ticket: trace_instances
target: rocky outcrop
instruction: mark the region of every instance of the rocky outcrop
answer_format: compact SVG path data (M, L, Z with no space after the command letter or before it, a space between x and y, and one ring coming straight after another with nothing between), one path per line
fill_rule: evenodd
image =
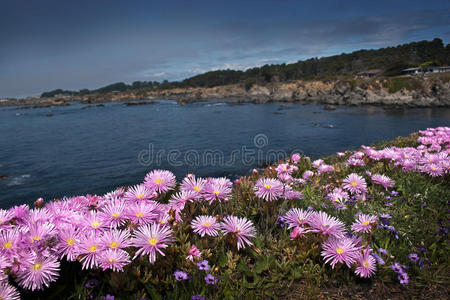
M432 77L410 78L406 77L394 78L342 80L330 81L300 81L285 83L272 83L265 85L254 85L246 89L242 84L230 85L207 88L179 88L159 90L117 92L102 94L93 94L89 95L59 98L30 98L19 100L1 102L0 106L15 105L20 105L26 108L30 108L67 105L74 100L84 104L92 104L110 102L130 102L138 100L166 99L177 100L179 104L219 99L230 99L237 103L244 102L262 103L275 102L318 103L328 105L376 105L417 107L450 106L450 76L436 76Z

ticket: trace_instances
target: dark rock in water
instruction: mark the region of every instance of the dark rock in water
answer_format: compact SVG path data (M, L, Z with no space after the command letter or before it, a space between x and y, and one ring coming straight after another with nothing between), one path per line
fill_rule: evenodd
M281 115L285 113L280 112L276 111L278 112L274 112L271 114L277 114Z
M47 117L52 117L53 115L54 114L50 113L45 116Z
M142 101L140 102L129 102L124 104L127 106L137 106L142 105L155 104L158 102L154 101Z
M98 107L105 107L105 105L103 104L98 104L96 105L88 105L83 107L82 109L88 109Z
M332 105L325 105L324 108L324 110L336 110L336 107Z
M3 180L8 178L8 176L6 175L0 175L0 180Z

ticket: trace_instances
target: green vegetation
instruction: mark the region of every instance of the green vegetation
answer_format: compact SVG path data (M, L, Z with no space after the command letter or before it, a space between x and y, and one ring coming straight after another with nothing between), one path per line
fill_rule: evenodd
M95 90L65 91L60 89L43 93L40 97L51 97L59 94L68 95L80 95L112 92L116 91L121 92L129 90L158 90L172 88L201 87L209 87L233 84L241 84L248 90L254 84L266 84L270 82L284 82L294 80L333 80L341 76L354 75L362 71L373 69L379 69L384 70L383 76L393 76L400 75L402 69L413 67L423 64L450 65L450 44L445 46L440 38L436 38L431 41L422 41L374 50L360 50L351 53L319 58L313 58L291 64L267 65L242 71L230 70L221 70L209 72L188 78L182 81L171 82L165 81L160 83L155 81L135 81L131 85L121 82L109 85Z

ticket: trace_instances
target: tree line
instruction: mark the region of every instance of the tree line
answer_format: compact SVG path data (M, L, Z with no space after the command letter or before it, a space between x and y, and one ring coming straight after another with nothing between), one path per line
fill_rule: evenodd
M271 82L283 82L297 80L322 80L333 79L339 76L354 75L360 72L379 68L384 76L398 76L404 68L420 66L421 64L442 66L450 64L450 44L444 45L442 39L436 38L431 41L422 41L374 50L363 50L326 57L309 59L290 64L271 64L240 71L227 69L208 72L179 81L170 82L166 80L161 82L155 81L136 81L131 84L120 82L112 84L93 90L83 89L79 91L72 91L59 89L42 93L41 97L52 97L58 95L82 95L113 92L122 92L132 90L157 90L173 88L200 87L211 87L232 84L243 84L248 89L254 84L265 84Z

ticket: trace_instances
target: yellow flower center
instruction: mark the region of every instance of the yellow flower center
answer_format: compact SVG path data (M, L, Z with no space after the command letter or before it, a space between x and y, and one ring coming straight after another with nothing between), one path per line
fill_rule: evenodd
M363 265L366 269L367 268L369 267L369 263L365 260L363 261Z
M92 245L89 249L90 252L95 252L97 250L97 246L96 245Z
M140 218L144 217L144 213L142 212L138 212L137 214L136 212L136 217Z
M150 238L148 241L150 245L155 246L157 244L158 240L157 238Z
M209 222L204 222L203 221L202 226L206 227L210 227L211 225L211 223Z
M115 241L114 241L110 243L109 247L113 249L117 248L118 247L118 243Z
M159 178L155 180L155 184L162 184L163 180Z
M73 238L70 238L66 241L67 245L72 246L74 245L75 241Z
M368 221L364 221L363 224L364 225L366 226L370 224L370 222Z
M111 216L115 218L117 218L121 215L118 213L113 213Z
M39 263L37 263L33 265L33 270L35 271L39 271L42 267L43 266Z
M158 220L159 223L161 224L165 224L166 222L167 221L160 219L162 220Z
M99 226L100 225L98 221L95 221L91 223L91 226L95 228Z
M138 194L137 197L139 199L143 198L145 196L142 194Z
M199 190L201 189L197 186L194 186L193 189L197 192L201 191Z
M115 263L118 261L116 259L112 258L110 258L109 261L111 263Z
M354 181L350 183L352 184L351 185L354 187L355 187L359 184L355 181Z
M270 189L273 187L269 184L265 184L264 186L266 189Z
M434 167L432 167L431 170L435 171L437 169Z
M341 248L337 248L336 251L338 254L341 254L345 251Z
M220 192L216 190L215 189L214 193L216 196L219 195Z
M3 246L8 249L12 248L12 244L11 241L8 241L4 243Z
M41 237L39 236L34 236L33 238L32 236L31 243L34 243L32 242L37 241L41 240Z

